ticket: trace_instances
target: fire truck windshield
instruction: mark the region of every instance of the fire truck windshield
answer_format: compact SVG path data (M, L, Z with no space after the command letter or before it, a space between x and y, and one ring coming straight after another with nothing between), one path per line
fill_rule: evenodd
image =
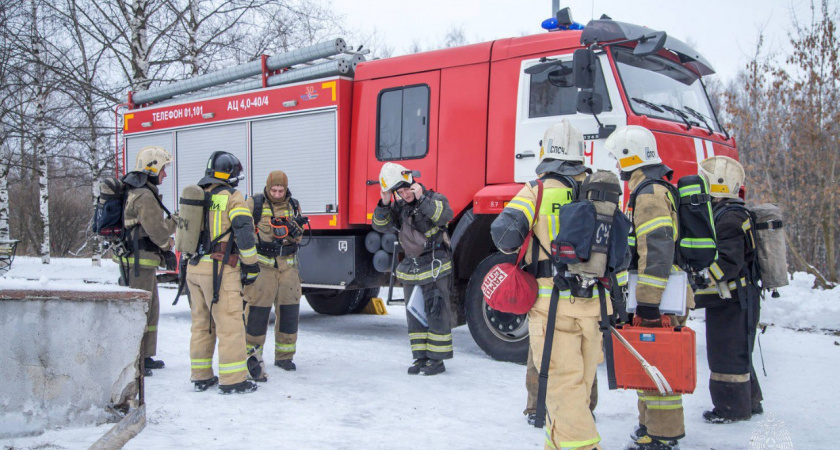
M705 90L698 75L679 64L658 56L639 57L632 54L632 49L614 46L612 50L614 59L628 99L631 107L636 114L689 124L695 126L711 126L714 131L721 131L710 104Z

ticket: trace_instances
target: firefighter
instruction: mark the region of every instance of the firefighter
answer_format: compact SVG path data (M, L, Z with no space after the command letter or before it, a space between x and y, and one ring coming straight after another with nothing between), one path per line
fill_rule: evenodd
M592 298L573 297L568 290L561 290L555 323L548 324L548 314L554 282L550 254L546 251L560 228L557 220L559 207L574 200L576 188L591 171L584 166L584 141L582 133L567 121L563 121L548 128L541 143L540 160L535 172L544 185L542 202L539 211L535 211L538 192L538 181L530 182L511 200L491 226L491 235L496 246L504 253L515 253L522 245L531 229L538 243L527 250L525 261L529 264L537 257L536 276L539 286L538 299L528 314L531 356L537 370L543 357L544 337L548 326L553 326L555 331L550 360L546 401L546 449L565 448L589 449L600 448L600 437L596 429L594 418L588 407L597 365L603 356L601 348L602 336L599 330L600 303L596 292Z
M191 377L196 391L204 391L218 383L221 394L254 392L258 387L253 381L247 380L246 349L242 286L254 283L260 271L255 243L253 220L242 193L234 189L242 178L242 167L235 155L218 150L210 156L205 175L197 184L212 196L200 246L205 250L191 260L187 270L187 285L190 293L192 322L190 347ZM219 378L213 375L212 361L217 338L219 347Z
M641 318L642 327L662 327L662 320L668 320L672 326L685 325L686 316L662 316L658 307L671 271L679 270L674 264L677 227L677 206L668 188L658 183L647 184L640 190L636 190L645 180L671 180L673 171L663 164L658 154L655 137L650 131L640 126L626 126L612 133L605 143L605 147L616 160L622 180L628 181L628 190L635 199L635 209L627 213L633 224L635 239L631 235L630 248L634 255L630 269L638 271L638 283L635 291L638 304L635 315ZM639 426L634 433L635 440L626 449L670 449L678 447L678 440L685 436L684 415L681 395L661 395L656 391L638 391ZM689 287L687 302L689 308L693 307L693 297Z
M448 223L453 217L453 212L446 197L425 187L413 179L412 172L395 163L385 163L380 173L381 199L372 216L373 228L380 232L399 231L399 241L406 256L398 265L395 276L403 285L405 292L408 330L414 363L408 368L408 374L436 375L445 371L444 360L453 358L450 299L453 267L447 227ZM415 289L420 289L424 300L423 307L412 313L408 303Z
M269 173L264 192L248 199L247 203L257 226L257 250L261 270L256 282L245 288L246 302L246 338L248 355L254 355L258 365L262 359L261 355L265 340L272 304L275 309L275 365L287 371L293 371L297 368L292 360L296 349L301 287L296 255L303 233L299 204L291 195L286 174L280 170ZM251 374L255 381L267 381L261 363L260 368Z
M152 296L146 327L141 346L141 350L144 361L144 376L152 376L152 369L162 369L165 365L163 361L152 359L156 355L157 343L157 331L160 307L156 275L156 268L163 265L169 269L175 269L175 254L170 250L174 242L171 237L176 227L176 222L163 205L157 188L167 176L166 166L174 160L165 149L158 147L145 147L139 151L136 160L135 170L125 175L123 181L128 189L124 211L124 225L128 233L127 241L130 247L130 253L119 261L121 270L121 284L151 292Z
M702 413L705 421L718 424L750 419L753 414L762 414L762 394L751 359L756 336L755 331L759 320L760 292L757 286L756 255L754 238L750 216L738 194L745 178L744 168L734 159L724 156L715 156L701 162L699 171L710 187L715 223L717 257L709 271L716 285L695 292L697 307L705 307L707 357L711 372L709 388L714 409Z

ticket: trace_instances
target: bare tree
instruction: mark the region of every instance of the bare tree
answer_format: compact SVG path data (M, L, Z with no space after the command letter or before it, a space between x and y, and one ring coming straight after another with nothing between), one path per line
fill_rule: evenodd
M829 8L828 2L823 0L818 6L812 3L812 17L808 24L796 23L791 34L792 53L781 58L763 54L761 38L755 53L736 83L727 89L727 112L739 144L739 153L747 171L751 198L779 204L785 211L787 218L785 234L793 265L814 275L817 286L825 288L838 284L838 263L837 224L840 219L837 202L840 198L840 67L838 60L840 44L837 34L838 12Z

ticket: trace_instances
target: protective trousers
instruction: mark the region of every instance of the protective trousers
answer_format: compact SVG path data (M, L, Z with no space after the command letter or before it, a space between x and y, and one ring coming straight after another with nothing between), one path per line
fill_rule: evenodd
M637 391L638 398L639 424L647 427L647 433L651 438L661 440L671 440L680 439L685 437L684 412L681 394L667 395L662 395L657 391ZM671 326L684 326L688 316L675 317L670 315Z
M219 349L219 381L221 385L231 385L247 380L245 328L243 313L243 300L239 270L226 266L223 274L217 303L213 305L213 275L190 273L188 267L187 284L190 295L192 320L190 348L191 368L191 381L205 380L213 377L212 361L217 338Z
M602 335L599 331L599 315L571 314L568 307L562 307L557 310L549 369L546 402L546 431L545 449L575 448L584 450L601 448L598 444L600 440L590 408L590 397L598 363L602 356ZM540 283L540 296L528 314L531 352L537 368L542 357L547 326L550 298L542 293L547 288L549 293L551 288ZM577 303L586 300L575 298ZM561 298L560 302L570 302Z
M422 289L425 301L424 307L428 326L425 326L406 308L409 335L413 358L418 359L426 358L437 360L452 359L453 351L451 329L450 288L452 278L451 274L422 285L404 284L405 299L410 299L414 289L418 288Z
M736 299L719 306L706 308L706 332L707 356L711 373L709 387L715 413L724 418L735 420L742 420L751 418L753 408L758 406L762 399L761 389L754 370L751 356L755 340L755 331L758 320L759 298L751 300L748 308L744 309Z
M526 415L536 413L537 407L537 402L539 379L539 373L534 363L532 350L529 345L527 361L526 380L526 389L528 394L526 408L522 413ZM597 373L594 378L590 396L589 408L593 413L598 403L598 390Z
M128 269L129 287L150 292L152 294L151 299L150 308L148 313L146 330L143 337L141 347L141 353L143 358L156 356L157 338L157 331L159 320L159 314L160 308L156 274L156 269L152 268L140 268L136 273L130 265Z
M261 265L261 271L254 284L245 287L246 309L246 340L248 350L258 345L262 347L265 343L272 304L275 309L275 361L292 359L296 351L296 347L301 293L301 286L298 269L292 267L282 271L275 268L271 268Z

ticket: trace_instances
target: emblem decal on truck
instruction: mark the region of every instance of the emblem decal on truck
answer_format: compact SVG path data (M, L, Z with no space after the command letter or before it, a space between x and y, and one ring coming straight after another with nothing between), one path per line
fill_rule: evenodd
M306 93L303 95L301 95L301 99L305 101L313 100L318 98L319 94L318 95L318 91L315 90L314 86L307 86L306 89Z
M346 241L339 241L338 244L338 251L342 253L346 253L348 250L348 242Z

